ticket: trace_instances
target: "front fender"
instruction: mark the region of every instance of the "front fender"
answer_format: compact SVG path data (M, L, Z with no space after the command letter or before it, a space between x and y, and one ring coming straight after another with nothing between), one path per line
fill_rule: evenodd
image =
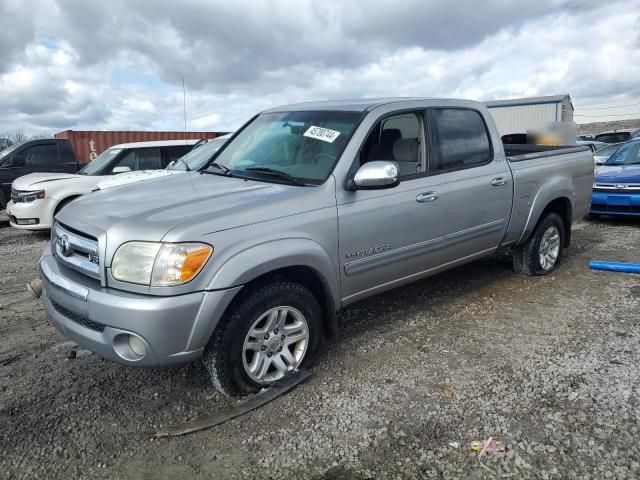
M211 290L224 289L245 284L265 274L287 267L301 266L310 268L319 276L329 291L336 307L340 306L340 293L338 275L330 256L318 243L306 238L288 238L255 245L243 250L226 260L216 271L207 288Z
M536 193L531 206L524 230L517 243L522 244L528 239L537 224L544 209L553 201L559 198L566 198L570 201L572 212L575 211L575 192L574 187L569 178L558 176L545 181L545 182Z

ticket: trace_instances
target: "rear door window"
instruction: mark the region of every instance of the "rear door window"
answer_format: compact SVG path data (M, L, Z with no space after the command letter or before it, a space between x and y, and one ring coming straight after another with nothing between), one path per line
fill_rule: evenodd
M429 130L431 147L429 161L429 170L433 172L444 171L453 169L474 167L489 162L493 157L489 134L484 121L479 112L470 109L450 108L435 108L429 110Z
M117 167L128 167L131 171L144 170L162 169L161 149L159 148L153 148L133 149L124 155L116 164L112 166L112 170Z
M58 147L55 143L50 144L44 144L32 146L23 152L25 159L25 167L30 168L37 168L56 167L61 165L61 162Z

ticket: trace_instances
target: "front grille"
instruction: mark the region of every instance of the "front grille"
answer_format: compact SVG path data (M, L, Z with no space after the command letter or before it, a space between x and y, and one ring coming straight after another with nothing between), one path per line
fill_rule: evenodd
M100 279L100 275L98 251L98 243L96 239L79 233L64 227L57 222L52 229L52 251L59 262L66 266L93 278Z
M622 194L627 193L640 193L640 184L615 184L599 183L594 184L594 192L609 193L618 193Z
M103 332L105 327L104 325L96 322L91 321L88 317L74 312L64 307L53 300L49 298L50 301L53 307L56 311L70 320L84 327L97 332Z

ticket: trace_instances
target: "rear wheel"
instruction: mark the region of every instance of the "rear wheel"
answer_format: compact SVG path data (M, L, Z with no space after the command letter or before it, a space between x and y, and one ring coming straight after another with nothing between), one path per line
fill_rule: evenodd
M293 371L304 366L308 366L319 349L322 337L320 304L310 290L300 284L283 280L253 288L245 293L226 315L226 322L216 329L205 350L202 360L210 375L215 388L225 395L233 396L256 392L277 382Z
M550 213L541 220L525 244L514 249L513 254L513 265L515 272L530 276L550 274L558 268L562 257L565 237L564 223L559 215L555 213Z

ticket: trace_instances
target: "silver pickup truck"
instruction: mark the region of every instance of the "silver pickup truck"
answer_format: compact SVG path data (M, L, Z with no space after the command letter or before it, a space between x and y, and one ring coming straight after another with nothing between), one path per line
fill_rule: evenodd
M62 333L105 358L130 366L170 366L202 358L216 388L229 396L253 392L283 378L287 373L310 363L326 338L336 338L336 312L354 302L503 250L511 250L515 271L527 275L543 275L555 271L570 240L572 223L589 211L594 163L587 147L564 148L509 145L506 153L488 110L478 102L434 99L382 99L309 103L271 109L253 117L201 170L92 193L69 204L57 215L50 244L40 260L45 310Z

